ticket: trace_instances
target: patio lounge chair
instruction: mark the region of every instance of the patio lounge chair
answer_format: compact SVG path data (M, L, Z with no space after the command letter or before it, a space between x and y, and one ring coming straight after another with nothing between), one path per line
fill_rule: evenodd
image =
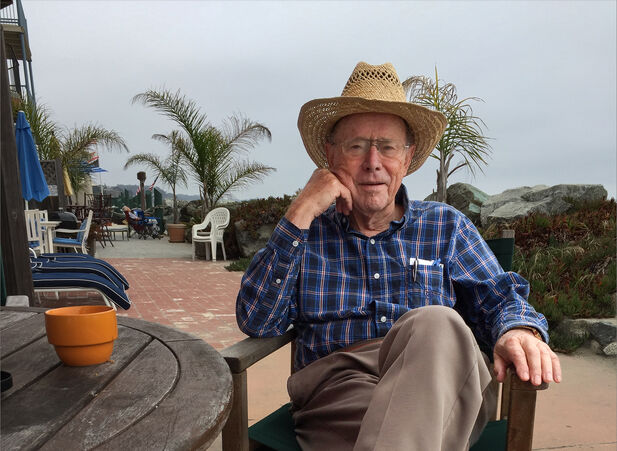
M82 223L79 229L56 229L56 233L76 234L76 238L63 238L57 237L52 240L56 248L64 248L75 249L76 253L80 248L82 253L86 254L87 252L86 244L92 220L93 212L94 211L90 210L86 219Z
M230 213L228 209L223 207L212 209L207 215L203 222L192 227L192 250L193 260L195 260L195 246L197 242L210 243L211 249L212 260L216 262L216 249L217 243L221 243L224 260L226 260L226 255L223 238L225 228L229 225L230 219ZM210 231L206 232L202 231L210 225Z
M129 288L128 282L113 266L108 263L85 254L44 254L38 258L31 258L31 266L34 288L34 292L47 292L52 291L57 294L68 291L95 291L101 294L107 305L116 305L126 310L130 308L131 302L125 290Z
M224 451L233 450L268 449L279 451L300 451L295 435L293 420L289 410L290 404L286 404L248 428L247 369L258 361L291 342L292 369L297 331L291 327L285 334L276 337L262 338L247 338L221 351L231 370L234 384L234 397L230 414L223 431L222 447ZM471 451L502 451L506 450L530 451L532 447L533 430L536 396L537 391L548 388L547 382L537 386L520 380L514 371L508 370L508 375L501 388L501 407L495 415L495 421L490 421L484 430L478 442L471 447ZM504 238L486 241L503 269L508 272L511 268L514 245L513 235L504 234Z

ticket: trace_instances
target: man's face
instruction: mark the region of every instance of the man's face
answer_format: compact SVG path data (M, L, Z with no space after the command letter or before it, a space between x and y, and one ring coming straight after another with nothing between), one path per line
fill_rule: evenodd
M373 141L365 155L360 152L344 152L345 143L362 142L366 140L407 144L406 128L403 120L395 115L380 113L361 113L344 117L337 125L331 140L334 143L326 143L326 153L330 170L335 173L351 193L353 203L352 210L370 217L391 210L394 206L395 196L401 184L415 150L415 145L405 148L400 154L387 156L379 152Z

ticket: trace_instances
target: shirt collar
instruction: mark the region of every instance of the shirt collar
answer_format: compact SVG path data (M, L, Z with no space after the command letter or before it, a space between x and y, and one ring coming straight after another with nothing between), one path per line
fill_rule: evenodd
M395 197L395 204L403 206L404 212L403 216L398 220L391 221L389 228L375 236L380 238L389 236L402 227L410 218L409 201L406 188L402 183ZM351 233L355 235L362 236L359 232L351 230L350 229L348 216L335 211L334 207L331 207L334 212L334 220L345 233Z

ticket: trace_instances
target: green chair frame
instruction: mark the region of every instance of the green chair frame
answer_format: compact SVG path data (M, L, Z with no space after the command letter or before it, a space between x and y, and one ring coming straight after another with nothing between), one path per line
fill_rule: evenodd
M291 327L286 333L278 337L264 338L247 338L221 351L232 372L234 393L231 412L223 429L223 451L271 450L284 451L301 450L295 438L293 421L289 409L290 404L284 405L249 428L248 421L247 369L253 364L291 342L291 371L293 371L293 357L295 353L295 345L296 331ZM538 387L520 380L513 370L509 370L506 380L501 386L500 405L493 421L489 422L478 442L471 447L471 451L528 451L532 450L533 429L537 391L548 388L548 384L544 383ZM502 238L486 241L504 270L510 271L514 248L514 231L507 230L502 233Z

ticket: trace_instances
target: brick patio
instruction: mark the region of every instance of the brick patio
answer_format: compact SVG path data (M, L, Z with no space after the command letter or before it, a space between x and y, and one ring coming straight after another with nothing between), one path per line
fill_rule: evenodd
M224 267L228 262L195 261L179 258L106 258L106 260L119 270L129 282L130 288L127 292L131 298L132 306L128 311L119 310L118 315L142 319L167 325L198 336L220 350L246 337L237 327L235 319L235 300L243 273L227 271Z

